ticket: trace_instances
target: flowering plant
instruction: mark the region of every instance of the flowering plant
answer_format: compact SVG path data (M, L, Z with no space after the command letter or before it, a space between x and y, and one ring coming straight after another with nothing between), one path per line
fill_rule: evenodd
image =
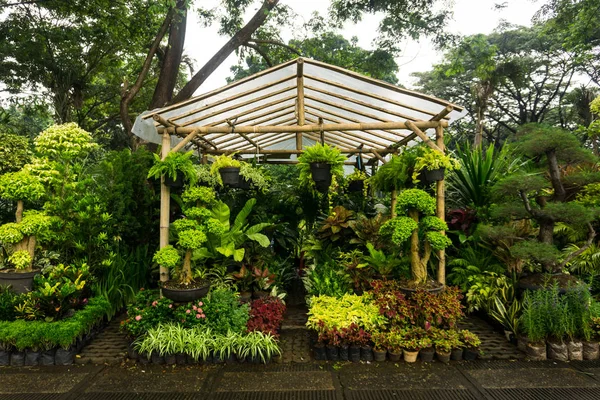
M250 318L247 323L247 327L248 331L260 331L264 333L269 333L275 337L279 336L278 331L281 325L286 308L281 299L274 297L269 297L255 300L251 303Z
M179 323L185 328L192 328L195 326L202 324L206 321L206 316L202 308L204 304L202 301L197 301L177 307L174 312L175 320Z
M167 322L173 318L173 302L166 298L160 298L157 291L144 290L142 288L137 295L134 303L127 308L127 318L121 322L121 328L131 338L139 337L150 329L161 323Z

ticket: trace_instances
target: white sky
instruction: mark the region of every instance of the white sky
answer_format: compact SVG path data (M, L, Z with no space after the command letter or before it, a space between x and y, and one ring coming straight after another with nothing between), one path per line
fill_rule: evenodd
M454 0L451 6L454 12L454 18L447 27L450 32L465 35L480 33L486 34L492 32L502 20L518 25L531 25L531 19L543 2L532 0ZM419 41L409 40L402 44L403 51L397 62L400 67L399 82L408 87L412 86L414 79L409 75L414 72L430 70L433 64L440 60L441 54L437 53L431 43L426 38ZM201 67L229 38L216 35L217 27L202 28L196 21L195 15L189 15L185 51L196 63L197 68ZM347 39L358 35L360 47L369 49L377 32L378 16L370 15L357 25L347 24L341 32ZM314 10L326 15L329 0L281 0L281 3L289 6L302 17L308 20ZM217 88L226 84L226 77L231 76L229 68L237 63L237 57L233 54L210 77L195 94L200 94ZM199 0L195 4L210 7L218 6L218 0ZM507 6L500 10L493 8L496 3L502 3ZM252 7L246 18L250 18L256 8Z

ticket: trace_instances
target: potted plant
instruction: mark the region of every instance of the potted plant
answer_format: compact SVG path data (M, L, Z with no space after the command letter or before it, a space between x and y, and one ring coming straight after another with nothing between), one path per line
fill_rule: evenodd
M441 232L448 229L445 221L435 216L436 208L436 200L425 191L418 189L406 189L398 196L397 207L405 215L393 218L382 225L379 232L383 237L387 237L395 244L399 246L410 240L411 279L407 284L409 289L413 291L419 288L441 290L442 285L429 282L427 278L427 266L433 250L443 250L453 242Z
M454 361L463 361L464 343L461 341L459 331L452 329L447 332L452 342L452 346L450 359Z
M413 337L406 337L399 342L403 350L403 356L405 362L412 363L416 362L419 352L422 347L422 343L421 339Z
M206 279L194 279L192 272L192 255L194 251L200 249L207 240L206 232L220 232L225 229L217 219L213 218L211 213L206 207L215 201L215 193L212 188L204 187L190 187L182 194L182 199L185 205L183 210L186 217L174 221L173 225L177 247L167 246L159 250L154 256L154 261L160 265L171 269L176 278L163 283L162 290L164 296L176 302L189 302L197 299L207 294L210 284ZM180 252L185 255L182 264Z
M372 343L373 341L373 346L374 360L378 362L382 362L386 360L388 344L387 340L388 338L388 333L382 332L374 332L371 337Z
M438 360L444 363L450 362L452 349L459 347L460 345L458 334L454 333L456 331L446 330L439 330L433 342L435 347L436 356Z
M363 192L367 178L368 178L365 172L355 168L354 172L347 177L348 183L348 192Z
M255 289L253 293L253 298L264 298L269 296L269 290L271 286L275 281L275 274L271 273L267 267L262 268L255 266L252 271L252 276L254 283Z
M443 180L445 170L454 170L459 168L458 160L455 159L438 151L425 146L419 147L419 155L416 157L412 177L412 182L416 184L420 181L421 174L426 183L428 183Z
M327 191L332 182L333 178L341 178L343 175L343 166L346 159L339 150L326 144L317 143L314 145L306 148L298 158L298 166L300 169L300 175L299 179L302 186L316 187L318 191L323 192Z
M216 157L211 166L211 173L217 177L221 184L233 187L237 187L240 180L240 170L242 163L238 160L234 159L232 155L221 155Z
M259 191L265 192L269 187L269 177L265 175L265 174L261 168L250 163L245 162L241 162L240 173L240 178L238 188L246 190L253 188Z
M474 360L478 357L479 353L479 346L481 345L481 341L477 335L473 333L468 330L461 330L460 333L460 338L459 338L465 347L464 351L463 356L465 360Z
M251 301L252 295L251 287L253 280L253 273L248 269L243 264L241 268L238 272L232 274L236 282L237 287L240 293L240 301L247 303Z
M400 334L396 331L389 332L386 340L388 353L390 361L394 362L398 362L402 357L402 338Z
M17 293L24 293L31 290L34 276L40 271L33 269L33 261L35 257L35 250L37 243L37 237L49 228L51 220L45 213L37 211L24 211L24 201L36 201L45 195L45 189L40 180L27 170L24 169L18 172L5 174L0 177L0 197L7 200L17 201L17 209L14 223L8 223L0 226L0 245L6 255L5 264L8 268L0 269L0 285L9 286Z
M186 152L188 153L170 152L163 160L158 154L154 154L155 161L153 165L149 170L148 174L148 178L152 178L159 179L163 174L165 178L164 183L168 186L181 188L184 184L184 180L188 180L192 185L198 180L198 175L191 158L193 151Z

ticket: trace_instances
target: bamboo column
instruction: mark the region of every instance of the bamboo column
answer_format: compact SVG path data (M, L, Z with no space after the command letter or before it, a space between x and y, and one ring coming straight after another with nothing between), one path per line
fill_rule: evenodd
M170 188L165 183L165 176L161 175L161 190L160 227L160 238L159 245L160 249L168 246L169 242L170 204ZM162 149L161 156L164 161L171 149L171 141L169 133L165 130L162 135ZM169 280L169 269L161 265L160 268L160 281L164 282Z
M445 222L445 182L443 178L442 180L436 182L436 215ZM445 250L443 249L438 251L438 257L439 261L438 270L438 275L437 280L444 285L446 282L446 269ZM442 126L438 126L436 129L436 146L445 154L444 137L444 131Z
M297 62L297 122L299 126L305 125L305 116L304 93L303 64L304 62L302 58L299 58ZM295 132L296 144L296 150L302 150L303 144L302 132Z

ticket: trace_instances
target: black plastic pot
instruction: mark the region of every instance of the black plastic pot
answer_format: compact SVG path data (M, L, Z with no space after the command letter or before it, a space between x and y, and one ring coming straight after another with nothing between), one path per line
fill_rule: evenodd
M168 175L165 175L165 179L164 181L165 185L170 187L171 188L175 189L179 189L184 187L184 181L185 177L184 177L183 173L178 172L175 180Z
M348 191L351 192L362 192L364 188L364 180L353 180L355 181L351 181L348 186Z
M342 361L348 361L349 359L349 347L347 344L339 347L339 360Z
M464 348L463 356L464 360L469 361L476 360L479 354L479 350L477 349L466 348L465 350ZM544 347L544 357L545 355L545 345Z
M438 169L434 169L430 170L428 169L424 169L424 177L427 182L431 182L440 181L444 179L444 174L445 170L444 168L440 168Z
M249 190L251 187L251 182L244 177L240 176L237 188L244 190Z
M322 193L326 193L331 185L331 180L327 180L329 181L316 181L315 183L315 187L317 190L318 191Z
M137 350L135 348L133 343L130 343L128 346L128 357L133 360L137 360L139 358L139 354Z
M462 361L463 359L463 349L461 348L455 348L457 349L453 349L451 353L451 360L456 361Z
M315 357L315 359L320 361L323 360L327 360L327 356L325 346L320 344L316 344L313 349Z
M25 365L28 366L35 366L39 365L41 353L38 351L27 350L25 356Z
M349 360L352 362L359 362L361 357L361 350L359 346L350 346L349 349Z
M236 353L235 356L235 360L236 358L237 362L241 363L245 363L246 361L246 357Z
M240 181L240 177L239 173L241 168L229 167L219 169L219 173L223 182L223 184L232 187L237 187Z
M176 364L180 365L184 365L187 363L186 354L180 353L175 356L176 360Z
M144 354L140 354L138 360L142 365L148 365L150 362L149 358L145 355Z
M421 361L426 362L432 362L434 358L435 352L433 348L426 348L428 349L424 349L420 350L419 355L421 359Z
M402 351L397 352L399 353L388 352L389 360L392 362L399 362L402 358Z
M313 181L317 182L322 181L327 181L331 182L331 165L327 163L318 162L314 162L310 164L311 173Z
M56 349L50 349L52 350L43 351L41 354L40 361L40 365L44 366L48 366L56 364L55 363L55 357Z
M225 362L220 355L221 354L215 353L213 356L213 362L216 364L223 364Z
M164 356L160 355L160 353L156 352L152 352L151 357L151 362L154 364L161 365L165 363L165 359Z
M373 349L374 361L379 362L384 362L386 361L387 351L385 350L382 351L374 350Z
M174 301L178 303L188 303L201 298L207 295L210 288L210 284L206 284L200 288L186 289L180 289L164 287L162 289L162 293L165 297Z
M175 365L177 362L176 356L172 354L167 354L169 355L165 355L164 358L165 364L170 365Z
M21 294L26 293L31 291L33 282L34 276L40 272L39 270L35 270L30 272L0 272L0 286L11 286L11 290L17 294Z
M10 357L11 353L7 351L3 350L0 350L0 366L6 366L10 365Z
M339 350L337 346L330 345L326 345L326 350L327 360L332 361L338 361L339 359Z
M439 361L443 363L449 363L451 356L451 352L444 352L436 351L436 356Z
M361 358L362 361L366 361L369 362L373 361L373 351L371 346L361 346L360 350Z
M25 352L19 351L12 351L10 357L10 365L13 366L23 366L25 361Z
M55 365L72 365L74 361L74 359L76 355L76 349L74 348L70 348L68 349L58 348L55 354Z
M199 360L198 359L191 356L192 355L187 355L186 358L186 364L192 365L196 365L199 364Z

